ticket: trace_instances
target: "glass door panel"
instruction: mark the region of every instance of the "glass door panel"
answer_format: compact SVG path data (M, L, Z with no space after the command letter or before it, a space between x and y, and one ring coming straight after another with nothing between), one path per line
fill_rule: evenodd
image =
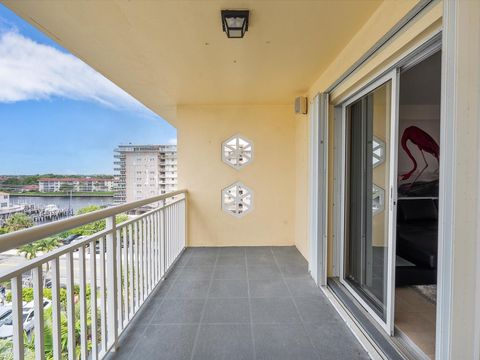
M390 326L391 298L390 293L393 287L392 281L393 243L392 219L391 192L392 186L391 171L395 161L391 159L391 135L393 118L392 103L392 86L393 80L389 80L350 102L344 106L345 124L345 186L344 190L345 208L345 224L342 281L355 296L387 330Z

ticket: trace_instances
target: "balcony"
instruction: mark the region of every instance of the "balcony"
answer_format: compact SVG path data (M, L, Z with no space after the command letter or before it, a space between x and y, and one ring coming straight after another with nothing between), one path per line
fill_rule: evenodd
M10 283L11 299L11 334L3 337L10 342L15 359L50 357L54 359L104 359L154 358L173 359L322 359L329 353L330 358L367 359L367 355L308 273L307 262L294 246L276 247L258 247L186 248L186 191L179 191L0 236L0 252L83 225L106 219L106 229L31 260L0 274L0 282ZM154 209L117 224L116 215L151 205ZM29 288L33 292L33 303L22 302L24 292ZM21 316L33 308L34 318L28 323ZM44 301L51 290L51 301Z
M110 359L271 359L280 360L303 359L368 359L368 356L350 332L338 314L308 274L306 261L295 247L225 247L221 248L187 248L178 260L165 280L155 290L119 341L117 351L108 355Z

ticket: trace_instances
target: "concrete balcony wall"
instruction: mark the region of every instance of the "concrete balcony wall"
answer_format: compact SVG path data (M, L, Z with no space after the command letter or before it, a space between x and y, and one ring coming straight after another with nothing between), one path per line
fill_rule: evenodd
M277 106L180 106L177 111L178 161L178 188L189 188L189 211L188 218L189 246L247 246L270 245L295 245L295 225L296 121L292 105L279 105ZM237 181L241 181L254 192L254 209L240 219L222 211L221 200L221 190ZM238 171L221 162L221 143L235 134L241 134L254 142L254 161Z

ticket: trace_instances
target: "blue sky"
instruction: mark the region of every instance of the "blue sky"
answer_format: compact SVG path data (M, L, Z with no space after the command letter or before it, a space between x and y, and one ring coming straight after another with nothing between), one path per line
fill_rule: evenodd
M176 142L176 130L172 126L61 47L0 4L0 174L28 174L47 173L70 174L113 174L113 150L117 145L126 143L159 144Z

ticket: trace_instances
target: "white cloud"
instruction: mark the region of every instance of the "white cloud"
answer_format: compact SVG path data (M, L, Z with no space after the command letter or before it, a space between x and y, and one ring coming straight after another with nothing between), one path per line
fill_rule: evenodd
M0 102L8 103L29 100L39 100L57 97L96 102L114 108L138 110L142 109L146 110L138 101L97 72L71 54L67 54L53 47L34 42L15 31L0 32Z
M171 145L177 145L177 138L172 138L168 140L168 144Z

